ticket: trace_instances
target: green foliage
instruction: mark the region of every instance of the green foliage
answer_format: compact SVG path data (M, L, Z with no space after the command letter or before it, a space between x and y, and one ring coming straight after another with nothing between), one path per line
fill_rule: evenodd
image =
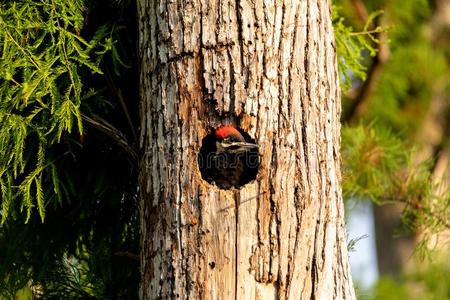
M32 208L36 206L43 221L46 203L49 199L48 190L59 191L58 182L53 180L54 189L42 188L42 176L52 176L54 162L47 156L46 150L61 139L64 133L71 133L75 127L79 134L83 133L82 121L80 108L83 100L83 74L90 73L102 74L99 66L102 56L112 46L107 41L104 34L95 35L89 41L79 36L84 22L85 9L83 0L66 1L56 0L35 1L25 0L7 2L0 5L0 153L6 153L0 157L0 177L2 212L2 224L13 213L13 203L17 201L21 202L21 209L27 212L26 222L30 219Z
M390 35L392 44L401 44L406 40L417 37L417 35L420 31L422 24L427 21L431 14L430 1L426 0L398 1L383 0L381 1L377 0L368 2L371 4L371 9L379 9L379 7L383 7L387 13L387 21L394 26L394 30Z
M434 83L444 82L449 71L444 54L429 43L427 43L423 32L405 44L399 45L392 43L391 57L388 63L384 67L384 71L380 78L378 88L375 90L371 99L371 108L364 117L369 122L374 119L383 124L383 126L392 128L396 132L405 138L414 134L421 128L425 115L429 108L433 93L436 88Z
M375 45L380 42L375 36L376 34L384 31L385 29L378 27L374 29L369 29L375 18L382 14L382 11L378 11L371 13L361 32L355 32L351 26L345 24L345 18L339 15L340 11L339 7L333 6L332 15L336 45L336 50L338 54L338 67L340 74L341 81L345 90L349 90L355 77L365 81L367 68L364 62L364 56L366 55L375 56L377 51Z
M120 109L123 105L137 109L137 104L128 99L137 99L136 61L129 57L135 54L133 29L136 25L135 15L128 12L128 26L115 25L124 20L125 5L134 12L133 1L23 0L19 1L3 1L0 5L0 159L0 183L2 224L0 228L0 295L11 299L24 285L39 290L44 298L61 298L132 299L137 298L138 262L120 255L138 253L137 187L135 166L113 142L82 122L83 114L97 115L106 120L112 120L124 135L132 135ZM383 29L371 27L382 8L390 30L391 61L386 65L378 86L372 97L369 112L361 122L372 126L345 127L343 132L344 194L346 198L367 198L379 203L398 201L406 204L404 222L412 229L420 228L429 236L445 227L445 220L449 219L449 198L435 196L428 165L416 165L412 163L410 148L403 138L411 134L419 124L418 119L428 107L432 83L448 73L445 54L425 42L427 38L421 24L429 18L430 11L426 0L402 1L365 1L371 13L363 23L354 20L346 0L334 3L345 8L333 12L340 75L345 89L365 78L365 74L377 47L377 36ZM380 283L379 295L396 295L408 300L407 288L401 287L392 293L393 283ZM440 284L432 273L426 285L430 289L444 290L437 299L444 299L449 290L431 284ZM121 80L120 93L129 96L119 105L116 83ZM357 239L349 242L349 250L356 244ZM40 217L32 213L35 207Z
M430 254L428 241L433 234L449 228L450 210L450 190L439 191L439 182L432 178L433 158L425 162L418 162L415 150L420 148L416 135L424 125L423 122L438 89L448 88L449 56L444 46L436 47L431 37L435 32L430 33L431 15L430 2L425 0L403 1L358 1L336 0L334 4L345 8L338 12L340 17L335 16L336 43L351 43L353 51L337 46L338 57L346 57L352 71L344 84L352 83L351 96L343 96L344 115L347 116L345 109L352 106L352 101L365 101L367 111L348 120L351 124L344 127L342 144L344 173L343 190L345 199L365 199L373 201L379 205L392 202L399 202L405 204L402 216L403 225L399 232L403 230L421 233L421 243L417 249L421 255ZM387 61L377 61L364 54L368 49L364 44L345 40L353 28L369 28L375 20L388 28L389 43L385 45ZM374 76L362 98L357 97L365 83L359 82L358 70L364 73L367 67L377 67L377 72L381 76ZM374 19L372 11L376 14L382 10L382 19ZM371 47L378 47L377 40L372 40ZM340 73L345 73L346 67L340 66ZM367 10L369 18L364 20ZM355 123L361 124L357 126L351 126Z
M75 150L76 162L68 158L58 161L59 180L66 183L70 176L70 184L64 184L66 191L62 196L63 200L62 205L48 206L45 222L41 222L40 217L33 213L28 223L23 223L24 213L16 218L9 218L0 228L0 256L2 260L0 267L0 294L7 295L13 294L27 284L38 287L44 292L43 299L53 294L53 299L73 299L72 295L78 295L78 299L86 299L87 293L96 299L133 299L137 298L138 270L138 261L119 254L122 253L138 253L139 228L138 223L135 178L129 167L129 163L115 146L108 144L105 138L87 128L86 133L93 143L86 141L83 148ZM43 181L43 186L48 186L48 182Z
M98 278L91 278L92 274L89 269L86 259L81 261L75 258L69 258L63 255L62 263L49 273L45 279L48 281L48 285L44 280L45 289L42 294L44 299L54 299L58 298L71 299L79 298L81 297L85 299L99 298L103 296L102 290L104 289L101 281L99 282Z
M116 2L106 1L23 0L19 1L2 1L0 5L0 54L2 58L0 72L0 179L2 222L0 226L0 298L12 299L17 291L30 292L43 299L136 299L139 280L138 263L134 254L138 252L139 229L137 215L137 180L134 162L118 147L116 142L85 121L87 117L106 120L125 136L131 136L131 127L124 116L123 105L131 107L127 114L136 120L137 104L128 99L137 99L137 69L129 69L128 65L136 66L135 53L135 7L117 7ZM118 101L118 89L122 98Z
M379 130L362 126L355 127L357 128L344 127L342 131L342 142L345 146L342 152L344 167L343 193L345 198L352 198L356 197L369 198L370 200L377 201L387 193L385 192L393 189L393 181L405 182L403 177L399 177L403 167L407 165L410 155L408 152L404 151L402 142L388 131L384 130Z
M401 300L405 299L418 300L433 300L450 299L450 281L448 280L448 276L450 269L448 262L444 261L443 262L430 264L430 265L408 273L403 275L399 279L395 279L385 276L381 277L373 289L371 299L382 300Z
M382 277L378 282L372 299L386 300L388 299L395 300L412 299L408 297L408 289L404 286L399 284L397 280L389 277Z
M440 232L450 227L450 191L446 191L442 194L438 194L438 187L432 178L429 166L431 162L417 164L413 163L414 153L406 143L390 131L372 126L344 127L342 133L344 147L342 152L343 166L343 194L345 199L368 199L380 205L386 203L399 202L405 204L402 219L403 223L409 231L422 232L421 254L426 253L428 243L433 234Z
M355 247L357 243L363 239L367 238L369 236L366 234L363 235L350 240L347 245L347 249L349 252L353 252L355 251Z

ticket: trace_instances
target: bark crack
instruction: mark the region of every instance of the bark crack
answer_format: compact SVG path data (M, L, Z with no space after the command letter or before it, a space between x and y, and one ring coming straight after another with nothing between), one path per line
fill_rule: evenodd
M269 197L270 211L267 213L270 213L270 216L268 224L269 226L268 231L269 229L269 253L270 251L269 260L269 270L267 270L268 276L267 276L270 283L272 281L271 277L273 276L272 271L272 262L274 250L272 238L272 225L273 219L276 215L276 211L277 209L275 201L273 198L275 192L275 188L273 184L273 180L269 180L269 193L270 191ZM273 138L272 143L272 151L271 166L274 166L270 169L269 178L273 178L272 173L276 173L278 164L276 163L277 159L277 152L275 138Z
M292 270L295 270L296 266L296 263L295 263L298 251L299 245L299 236L301 228L302 214L302 207L299 202L301 201L301 194L298 186L296 186L294 191L295 199L296 199L294 203L296 210L296 228L294 245L292 262ZM293 278L293 271L291 271L291 264L288 264L287 276L286 283L286 298L290 297L289 296Z
M185 281L187 288L189 281L189 274L183 266L183 258L186 257L186 265L189 263L187 262L188 256L184 256L184 251L182 245L182 224L181 220L182 198L182 166L184 160L180 159L180 164L178 171L178 196L176 199L176 225L178 244L178 248L179 256L178 261L180 276L182 276L183 271L186 278ZM177 120L178 124L179 147L177 147L179 157L183 157L183 147L182 122L179 116ZM177 90L179 99L184 99L179 85ZM179 111L179 102L175 102L176 111ZM175 295L177 291L175 285L173 289ZM178 74L178 69L175 63L176 74Z
M300 18L299 17L299 8L300 4L297 4L296 11L294 19L295 19L296 25L294 28L292 35L292 47L290 53L290 57L288 73L288 87L292 89L292 72L294 69L295 57L294 53L297 48L297 43L296 45L298 30L301 26L298 23ZM290 120L291 118L291 110L292 112L291 104L292 106L291 101L287 101L287 106L288 116ZM292 96L290 92L288 96L290 100L291 100Z
M236 96L235 89L236 80L235 75L235 68L232 55L231 55L229 47L227 50L227 54L230 66L230 111L229 111L231 116L234 117L235 111Z
M315 300L316 296L316 281L318 276L317 257L317 238L319 234L320 223L321 222L317 221L315 230L314 239L314 247L312 257L311 278L311 283L312 281L310 300Z
M236 18L237 22L238 38L240 49L240 60L241 70L244 70L244 49L243 30L243 22L242 18L240 0L236 0L235 5L236 3ZM245 83L248 80L244 80Z
M214 103L213 96L209 92L206 86L204 75L206 70L205 67L205 60L203 51L207 49L203 41L204 28L203 27L203 5L200 10L200 23L199 36L200 36L199 40L200 46L198 52L198 58L197 73L198 79L200 86L201 91L202 89L202 99L213 108L209 110L206 110L207 114L213 112L217 113L216 108L217 102Z
M185 11L183 5L184 1L182 0L178 0L177 3L178 16L180 21L181 33L180 35L182 47L181 52L185 52L185 51L186 44L183 38L185 37L185 26L183 18L183 12ZM186 51L186 52L190 52L191 51Z
M309 74L309 65L308 67L309 61L309 38L310 32L309 25L310 27L309 18L310 18L309 13L310 2L308 0L307 5L306 20L308 20L305 28L306 32L306 40L304 48L304 69L305 87L306 99L302 99L300 102L302 113L301 117L302 129L301 127L302 135L302 143L304 154L307 181L310 185L309 179L310 181L308 174L310 174L309 162L308 155L308 145L307 134L306 129L308 125L307 114L305 107L305 101L310 101L311 95L309 88L310 81Z

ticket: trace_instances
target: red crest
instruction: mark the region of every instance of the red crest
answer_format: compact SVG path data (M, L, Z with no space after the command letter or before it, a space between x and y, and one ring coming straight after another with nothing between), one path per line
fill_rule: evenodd
M221 126L215 130L215 135L217 139L222 139L226 138L230 136L234 136L238 138L243 139L241 133L234 127L230 125L225 125Z

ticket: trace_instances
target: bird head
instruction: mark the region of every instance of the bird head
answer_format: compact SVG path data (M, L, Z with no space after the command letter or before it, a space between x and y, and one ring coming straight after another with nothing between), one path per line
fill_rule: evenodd
M244 138L240 132L234 127L230 125L223 125L215 130L216 144L217 152L224 152L236 154L239 153L243 153L250 150L259 148L257 144L251 143L246 142Z

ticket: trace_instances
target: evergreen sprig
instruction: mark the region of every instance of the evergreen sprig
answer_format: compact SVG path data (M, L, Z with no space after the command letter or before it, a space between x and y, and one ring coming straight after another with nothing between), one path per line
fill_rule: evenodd
M377 51L376 46L379 42L375 35L388 29L379 26L371 30L370 27L376 17L383 13L383 11L375 11L370 14L362 31L356 31L350 26L345 24L345 20L339 13L339 7L333 5L332 16L336 45L336 49L338 56L338 67L342 85L345 91L351 88L354 78L358 78L363 81L366 79L367 67L364 63L364 56L375 56Z
M379 205L390 203L403 203L402 222L408 231L421 233L421 245L418 249L424 254L430 238L435 234L450 229L450 190L439 189L438 185L443 184L434 179L430 170L431 161L420 163L414 163L414 151L403 141L388 130L372 125L353 127L344 127L342 133L344 147L342 152L343 162L343 194L346 199L368 199Z
M43 176L55 177L51 161L46 154L46 149L61 140L65 133L71 133L75 128L80 136L83 132L82 120L80 108L84 95L82 75L88 72L102 74L99 64L104 54L111 49L112 40L106 38L107 31L102 28L102 34L96 34L88 41L79 35L84 23L85 8L83 0L66 1L62 0L48 0L40 1L22 0L0 4L0 151L0 180L2 209L1 213L2 224L13 212L13 204L20 200L20 207L26 211L28 222L33 207L37 207L41 220L45 218L45 207L48 196L48 191L59 192L58 180L52 180L53 188L43 189L42 182Z

